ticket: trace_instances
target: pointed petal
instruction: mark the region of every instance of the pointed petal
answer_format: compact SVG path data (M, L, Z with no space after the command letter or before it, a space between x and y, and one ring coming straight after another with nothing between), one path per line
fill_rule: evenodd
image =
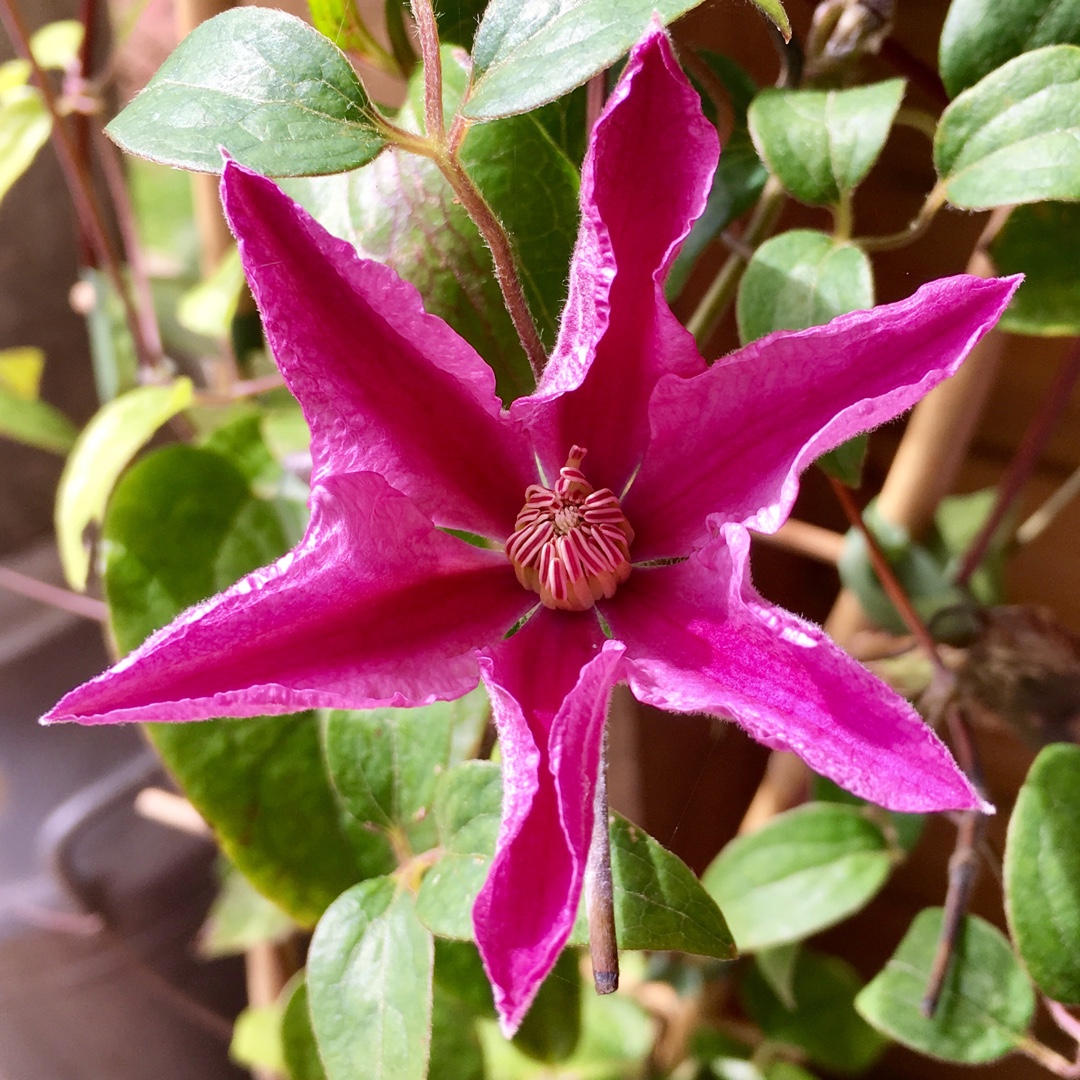
M815 770L859 796L899 812L978 808L984 806L941 742L910 705L828 639L822 630L763 600L750 585L748 570L749 535L741 526L727 524L696 554L676 565L634 572L604 612L615 635L627 645L626 666L631 689L639 700L677 712L705 712L735 719L752 737L770 747L794 751Z
M595 619L579 614L540 610L518 634L490 650L480 662L498 726L504 775L503 816L493 866L476 902L473 915L478 946L493 989L503 1031L509 1036L516 1030L568 938L576 916L592 828L593 801L604 723L611 689L621 676L623 646L603 639Z
M408 496L440 526L470 530L502 541L511 531L526 486L536 480L531 451L508 419L501 416L492 371L467 343L438 318L425 314L418 291L382 264L360 259L349 244L332 237L272 182L229 161L222 180L222 197L276 360L290 388L302 405L313 434L314 483L330 473L375 471Z
M532 604L501 553L478 549L434 529L410 501L373 473L329 478L313 492L313 518L302 544L278 563L251 574L225 592L189 610L107 672L68 694L42 721L73 720L88 724L128 721L174 721L284 713L315 707L344 708L417 705L460 696L479 682L475 648L499 638Z
M799 473L821 454L849 438L898 416L956 369L973 346L997 321L1019 283L1018 278L992 280L960 275L926 284L907 300L839 317L823 327L772 334L716 363L706 374L690 381L667 377L658 384L649 409L653 435L642 469L622 505L636 532L634 557L639 560L686 555L703 535L706 516L713 511L760 531L773 532L785 520L797 494Z
M701 112L699 99L675 60L666 33L655 23L631 53L623 74L595 128L581 179L582 222L571 268L569 292L558 342L535 396L515 402L511 415L529 416L538 429L544 465L554 477L573 443L589 447L589 475L595 484L620 491L637 464L648 433L647 400L657 377L668 371L687 377L705 369L692 338L671 314L660 286L678 245L703 209L719 151L716 133ZM541 404L559 398L552 409Z

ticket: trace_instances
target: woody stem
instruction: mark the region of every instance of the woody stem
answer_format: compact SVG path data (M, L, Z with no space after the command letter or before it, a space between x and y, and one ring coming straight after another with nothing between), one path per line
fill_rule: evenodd
M600 994L611 994L619 987L619 964L613 902L613 894L609 831L609 815L606 780L607 766L607 736L605 731L602 743L593 810L593 827L585 874L584 888L589 932L590 953L596 992Z

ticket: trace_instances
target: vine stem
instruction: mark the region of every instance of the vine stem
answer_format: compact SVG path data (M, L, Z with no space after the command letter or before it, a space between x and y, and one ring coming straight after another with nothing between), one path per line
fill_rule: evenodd
M1046 1045L1029 1036L1022 1036L1017 1043L1017 1050L1038 1063L1052 1073L1068 1080L1077 1080L1080 1076L1080 1061L1072 1062Z
M614 916L613 893L609 830L609 812L607 792L607 736L606 729L602 742L593 809L593 826L584 879L584 891L589 932L589 946L596 992L603 995L613 993L619 986L619 964Z
M24 574L9 567L0 566L0 588L38 602L90 620L105 622L108 617L108 610L104 602L63 588Z
M994 506L966 551L954 579L956 584L963 587L981 564L1000 525L1033 471L1053 431L1068 405L1072 391L1080 377L1080 341L1076 341L1060 366L1051 385L1043 397L1038 410L1024 433L1017 451L997 487Z
M429 139L445 145L445 126L443 108L442 67L437 23L431 0L412 0L411 9L416 24L424 72L424 97L426 133Z
M16 0L0 0L0 19L18 55L29 63L36 83L52 120L51 139L81 227L120 297L140 362L145 367L154 368L160 359L143 336L143 329L123 274L121 259L109 235L105 214L77 145L48 78L34 57L30 44L30 36Z
M905 246L917 239L928 229L934 218L946 201L944 184L939 183L930 192L916 216L905 228L896 233L880 237L866 237L858 238L853 242L865 252L884 251L891 250Z

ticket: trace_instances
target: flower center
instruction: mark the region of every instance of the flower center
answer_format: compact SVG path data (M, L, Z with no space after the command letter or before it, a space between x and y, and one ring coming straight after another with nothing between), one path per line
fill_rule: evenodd
M618 586L630 575L629 548L635 534L622 512L618 499L609 488L594 490L579 468L587 450L574 445L553 490L537 484L528 487L524 506L516 518L515 530L504 547L522 586L537 593L547 608L578 611L588 610L602 597L612 598Z

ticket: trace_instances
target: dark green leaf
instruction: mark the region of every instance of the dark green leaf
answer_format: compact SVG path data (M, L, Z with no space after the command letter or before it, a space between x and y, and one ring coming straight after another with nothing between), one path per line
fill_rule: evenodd
M941 75L950 96L955 96L1019 54L1051 44L1080 44L1080 7L1068 0L1012 0L1007 5L995 0L952 0L941 34L939 50L939 64Z
M618 815L612 815L610 835L615 917L619 946L624 949L675 950L722 959L732 959L736 954L735 944L720 909L690 869L677 857L641 829ZM587 944L587 930L582 908L570 940L576 944Z
M220 173L223 166L221 147L239 162L268 176L318 175L353 169L373 159L386 143L374 122L372 105L345 55L322 34L294 16L270 8L246 7L229 10L197 26L167 59L142 93L108 125L107 132L127 152L187 169Z
M792 195L810 205L839 203L862 181L876 160L886 140L904 92L904 81L897 79L842 91L764 89L752 102L749 111L750 132L761 157Z
M1035 1007L1034 993L1006 938L997 929L978 917L968 915L962 926L934 1019L926 1019L920 1011L942 924L941 908L922 910L887 965L858 996L855 1007L874 1027L905 1045L933 1057L968 1064L982 1064L999 1059L1015 1049L1030 1025Z
M458 727L474 728L477 716L483 723L488 711L486 696L480 690L454 702L441 702L418 709L382 709L370 711L331 711L326 718L323 735L325 758L333 787L345 811L357 824L402 837L415 854L434 846L437 841L435 819L426 813L434 795L437 780L450 762L453 733Z
M794 1010L796 1006L794 983L796 964L801 948L801 943L795 942L761 950L755 955L754 960L761 975L780 1003L788 1010Z
M820 803L806 805L776 817L758 831L730 842L703 875L702 883L723 910L741 951L750 951L799 940L830 926L863 907L878 891L888 876L894 857L881 830L857 808L839 804Z
M991 248L994 261L1002 275L1023 272L1026 278L998 324L1007 332L1040 336L1071 336L1080 334L1080 262L1074 257L1080 246L1080 206L1061 203L1041 203L1015 208Z
M942 116L934 141L934 162L950 203L965 209L983 209L1006 204L1036 202L1048 199L1080 200L1080 48L1072 45L1054 45L1020 55L957 97Z
M298 978L285 1005L281 1025L281 1035L284 1059L290 1080L326 1080L326 1073L323 1067L312 1028L306 980Z
M542 0L525 6L518 0L491 0L487 7L473 46L474 82L463 112L474 119L491 119L527 111L564 94L615 62L643 35L655 11L666 23L694 7L701 0L627 0L614 9L609 0ZM774 0L768 0L771 6L780 7Z
M461 1002L442 992L436 983L433 998L430 1063L426 1080L484 1080L486 1073L483 1053L473 1013Z
M461 1003L471 1015L491 1019L496 1017L491 988L475 945L469 941L440 938L435 938L435 962L434 975L436 994L451 998Z
M580 968L577 954L572 950L565 950L544 982L513 1040L514 1046L535 1060L547 1063L565 1062L576 1049L581 1033L582 991Z
M747 1010L769 1039L802 1047L813 1062L836 1072L859 1073L870 1067L884 1048L886 1041L855 1012L853 1002L863 983L852 967L838 958L804 951L797 957L794 984L795 1009L789 1009L778 999L755 968L749 969L741 989Z
M257 887L300 922L313 922L336 894L367 872L379 872L378 853L348 844L339 826L338 813L322 763L317 721L312 712L291 716L152 725L148 730L154 743L200 813L212 824L226 853ZM104 582L113 631L121 651L127 652L184 608L229 585L245 573L282 555L286 545L275 509L253 497L244 476L226 459L210 451L179 445L154 452L131 469L115 489L104 524L105 554Z
M1026 968L1041 990L1054 1000L1074 1004L1080 1002L1080 800L1080 745L1058 744L1045 747L1032 766L1017 799L1009 825L1004 867L1006 904L1010 929Z
M308 954L308 990L312 1024L328 1080L424 1080L427 1074L431 1035L433 939L416 918L413 896L387 877L361 882L336 899L319 921Z

